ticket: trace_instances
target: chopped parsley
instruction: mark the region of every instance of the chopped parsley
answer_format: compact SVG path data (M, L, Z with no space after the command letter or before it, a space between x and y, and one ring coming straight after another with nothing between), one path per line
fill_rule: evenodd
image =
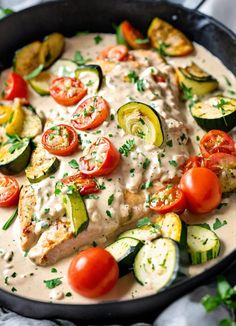
M219 204L217 208L218 209L220 209L227 206L228 204L223 202Z
M107 216L111 218L112 216L111 212L108 210L106 210L106 212Z
M98 184L99 189L102 190L106 189L105 183L103 182L100 184Z
M102 43L103 38L99 35L98 35L94 37L94 40L96 45L100 43L101 41Z
M188 108L192 108L195 103L196 103L196 99L192 91L192 88L188 88L184 83L181 83L180 85L182 93L183 99L189 102L188 106L190 107Z
M222 221L217 218L216 219L213 225L213 230L216 230L222 227L227 224L227 221L226 220Z
M145 158L145 161L143 163L143 169L146 170L150 164L151 161L147 158Z
M109 196L108 201L108 205L111 206L114 200L114 194L113 194Z
M224 108L225 105L229 104L229 101L225 101L222 97L216 105L212 105L215 107L220 110L224 120L224 122L226 126L228 125L227 122L225 118L226 112Z
M157 50L162 57L168 56L168 53L167 55L166 50L169 46L170 48L170 45L164 42L162 42L159 44L159 48Z
M171 139L167 141L166 144L167 146L172 147L173 147L173 141Z
M14 221L18 214L18 208L16 208L12 215L10 217L5 223L2 227L2 230L6 231L12 224Z
M139 229L140 228L144 226L151 225L152 225L152 223L148 217L145 217L139 220L138 221L136 225Z
M86 83L87 88L88 87L89 87L93 85L94 83L94 81L90 80Z
M67 163L71 166L70 167L74 169L78 169L79 167L79 166L78 162L74 159L73 159Z
M7 135L8 139L4 144L5 145L10 144L12 145L8 148L8 152L11 154L13 154L16 150L20 150L22 148L26 145L26 141L18 136L19 135L16 134L12 135Z
M144 81L143 79L139 79L136 83L137 87L137 90L140 92L144 92L145 88Z
M232 90L227 90L227 92L231 95L236 95L236 92Z
M92 244L93 247L97 247L97 242L95 241L93 241Z
M171 161L168 161L170 165L174 167L178 167L178 163L174 160L169 160Z
M72 293L70 292L68 292L64 295L67 297L71 297L72 295Z
M129 82L134 83L136 83L139 79L139 78L136 72L134 71L130 71L128 75L127 76L129 80Z
M82 55L80 51L76 51L74 57L74 61L79 65L84 65L89 61L91 60L89 59L85 59Z
M122 145L119 149L119 151L123 156L128 157L129 153L133 150L135 146L135 142L134 139L130 139L128 140L127 140L125 144Z
M145 182L145 183L141 185L141 189L143 190L144 189L148 189L153 186L153 182L152 181L149 181Z
M137 38L135 41L136 44L148 44L149 43L149 39L147 38Z
M130 172L129 170L131 177L134 177L135 171L135 169L133 167L131 170L130 168Z
M46 286L48 289L52 289L60 285L61 283L62 285L62 280L61 282L62 277L53 279L47 280L45 280L43 281Z
M197 134L196 139L196 141L200 141L200 138Z
M48 214L50 212L50 208L45 208L44 211L45 214Z
M53 267L51 269L51 273L57 273L57 269Z
M227 86L231 87L232 85L232 83L230 81L227 76L223 75L224 78L227 85Z
M13 292L17 292L17 289L14 287L12 287L11 290Z
M110 116L110 120L113 121L115 117L114 114L111 114Z

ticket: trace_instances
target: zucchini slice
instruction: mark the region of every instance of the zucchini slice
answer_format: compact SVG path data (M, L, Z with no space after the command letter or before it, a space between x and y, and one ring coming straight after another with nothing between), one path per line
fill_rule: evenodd
M39 52L39 63L44 65L45 68L49 67L62 53L64 49L65 44L65 40L63 35L59 33L53 33L47 36L46 36L43 42Z
M38 135L41 134L42 130L42 122L38 115L28 108L27 107L23 107L24 115L24 119L22 131L21 130L20 135L23 139L25 137L29 138L33 138Z
M80 79L83 84L89 89L94 92L97 92L101 87L103 79L103 73L101 67L98 65L94 65L90 64L92 65L87 65L79 66L76 71L75 74L76 78Z
M178 215L174 213L168 213L163 216L157 217L155 221L156 224L160 225L161 229L160 228L162 236L162 237L169 238L177 242L180 242L182 230L182 223Z
M32 87L35 92L42 96L49 95L50 93L50 84L53 78L52 74L51 73L47 71L43 71L36 77L30 80L29 81L30 86Z
M196 103L191 109L191 113L193 117L199 126L203 129L207 131L214 129L219 129L227 132L236 126L236 99L228 98L220 96L210 98L205 101Z
M73 61L66 59L58 59L49 69L49 71L52 75L60 77L75 77L75 72L78 67L78 65Z
M164 132L163 132L161 119L158 113L152 108L146 104L139 102L129 102L118 109L117 113L118 123L123 130L127 133L137 136L143 139L148 143L159 147L163 144L164 140Z
M194 63L191 64L191 65L184 68L180 67L176 70L176 71L178 78L180 84L184 84L187 88L191 88L192 89L192 93L198 96L202 96L207 94L217 89L218 87L218 81L212 76L207 73L199 67Z
M34 70L39 66L39 52L41 48L42 44L42 43L38 41L34 41L36 42L31 43L20 49L16 52L13 61L13 67L15 71L16 72L22 76L28 75L30 73Z
M160 230L150 225L146 226L145 226L138 228L133 229L126 231L119 235L119 239L127 237L129 237L142 241L150 241L160 237L161 235L161 234Z
M82 198L79 192L75 191L70 192L72 193L68 193L64 195L62 195L62 201L65 207L66 211L67 217L70 218L72 230L74 234L75 237L81 232L87 228L89 222L89 218L87 212L86 207Z
M29 164L25 170L26 176L31 183L35 183L39 182L48 177L52 174L56 172L60 164L60 162L57 157L54 156L41 146L37 146L35 150L33 152L31 156L31 159Z
M160 238L143 246L138 253L135 258L134 265L134 274L138 282L144 286L157 292L166 288L172 284L176 279L179 267L179 251L178 247L174 241L170 239L164 238Z
M175 28L170 24L160 18L156 17L152 21L148 30L148 36L150 40L152 46L160 51L160 53L165 55L172 56L184 56L192 53L194 48L193 45L187 37L179 30Z
M30 140L27 138L22 139L14 137L10 137L6 142L1 145L0 150L0 169L1 173L8 175L11 175L16 174L24 170L28 163L30 158L31 153L31 149Z
M1 105L0 106L0 125L5 124L9 121L11 116L13 112L13 110L11 106Z
M19 99L16 99L13 104L12 111L13 109L13 112L11 116L5 129L6 133L9 135L13 135L17 134L19 135L23 129L23 126L25 118L25 113Z
M216 234L212 231L200 226L191 225L187 227L187 242L188 250L190 258L192 264L199 264L204 263L210 260L215 258L219 255L220 251L220 241Z
M143 245L142 242L136 239L128 237L124 237L124 238L119 239L105 248L115 259L118 263L119 269L119 277L123 276L128 273L133 269L133 265L134 259L136 255Z

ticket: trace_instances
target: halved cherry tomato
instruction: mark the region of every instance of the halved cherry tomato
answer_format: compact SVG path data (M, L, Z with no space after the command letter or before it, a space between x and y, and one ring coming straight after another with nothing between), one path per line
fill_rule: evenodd
M220 152L224 153L233 154L235 153L235 143L231 136L225 132L220 130L212 130L203 136L203 137L200 142L200 149L201 153L204 158L208 158L211 154Z
M187 207L190 212L198 214L209 213L218 206L221 200L221 186L218 178L214 172L207 168L203 167L197 167L191 169L184 174L180 180L180 184L181 188L184 193L187 203Z
M149 42L145 43L139 42L145 39L141 32L134 28L129 21L123 21L120 25L121 31L124 38L128 44L128 45L134 49L145 49L149 48Z
M94 248L90 248L83 251L73 258L69 267L68 273L68 277L69 283L73 289L81 295L90 298L95 298L103 295L110 291L114 287L118 280L119 274L119 270L118 265L116 261L110 253L104 249L98 247Z
M88 176L81 174L83 173L79 173L74 175L73 175L62 179L61 182L66 185L72 184L76 186L77 190L79 191L82 196L87 195L98 192L99 191L99 187L98 186L94 179Z
M115 46L111 46L101 52L98 57L98 60L107 60L105 59L112 61L123 61L127 59L128 55L128 48L124 45L117 45Z
M80 170L83 174L93 176L98 176L110 174L118 165L120 160L120 154L114 146L110 141L110 140L104 137L100 137L92 144L88 148L84 156L81 157L79 161Z
M9 73L9 74L7 79L5 88L3 92L4 96L2 97L6 100L12 100L15 98L25 98L25 100L28 96L28 90L26 81L18 74L14 72Z
M76 104L77 103L86 95L87 91L81 81L78 79L67 77L60 77L55 79L54 79L51 84L50 90L50 94L54 99L55 101L61 105L67 106L71 106Z
M80 130L84 130L93 129L97 127L106 120L109 114L110 110L109 105L105 99L104 99L100 96L96 96L89 98L84 101L80 104L79 105L74 114L73 117L72 123L75 128Z
M185 173L189 170L194 167L204 167L204 161L203 157L199 156L192 156L187 160L185 161L181 167L182 172Z
M67 125L61 124L56 126L55 126L45 131L42 137L42 143L45 149L52 154L60 156L66 156L70 155L75 152L78 146L78 136L75 130L71 127Z
M158 75L155 75L153 76L154 80L158 83L165 83L166 82L166 78L164 76L160 75L156 74Z
M206 167L210 169L217 174L226 169L236 169L236 156L230 154L224 153L215 153L208 157L208 158L206 161Z
M174 212L178 214L182 214L186 207L186 204L185 197L182 190L176 186L168 186L162 188L156 193L151 197L149 205L151 209L159 213L160 214L165 214L169 212Z
M6 176L0 176L0 207L9 207L17 205L19 199L19 195L20 191L19 185L17 181L14 177Z

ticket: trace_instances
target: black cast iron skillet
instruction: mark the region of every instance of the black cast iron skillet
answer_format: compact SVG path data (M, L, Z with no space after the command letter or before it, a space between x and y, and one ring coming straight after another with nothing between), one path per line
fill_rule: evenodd
M91 32L113 32L112 23L118 23L124 19L128 19L140 29L146 31L153 17L158 16L170 22L185 33L191 39L201 44L222 60L225 65L236 75L236 36L220 23L213 19L196 11L192 11L182 7L163 2L148 0L67 0L50 2L33 7L3 19L0 23L0 71L10 65L15 50L28 43L55 31L60 32L67 36L71 36L77 31L89 30ZM158 294L143 298L120 302L111 302L92 305L60 304L45 303L31 300L0 290L0 302L3 306L28 317L39 318L58 318L74 320L81 324L127 323L138 321L150 321L156 316L158 312L177 298L201 284L223 270L236 259L236 250L215 265L194 278L187 279Z

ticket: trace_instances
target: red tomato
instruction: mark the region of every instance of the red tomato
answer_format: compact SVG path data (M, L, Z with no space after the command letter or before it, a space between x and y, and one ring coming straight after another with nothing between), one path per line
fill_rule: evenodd
M204 161L203 157L199 156L191 156L188 160L187 159L181 167L182 172L185 173L189 170L194 167L204 167Z
M71 106L76 104L77 103L86 95L87 91L81 81L77 79L68 77L60 77L55 79L54 79L51 84L50 91L51 96L53 97L55 101L61 105L67 106Z
M42 137L42 143L45 149L52 154L60 156L66 156L70 155L75 152L78 146L78 136L75 130L71 127L67 125L61 124L56 126L55 126L45 131Z
M102 51L98 57L98 60L107 60L105 59L112 61L123 61L127 59L128 55L128 48L124 45L115 45L117 46L112 46Z
M120 154L114 146L110 141L110 140L104 137L101 137L96 140L96 142L90 145L85 154L85 155L80 158L79 163L81 172L87 175L94 176L100 176L109 174L118 166L120 159Z
M95 180L90 177L86 176L81 173L77 173L79 174L72 175L62 179L61 181L66 185L70 184L74 184L79 191L82 196L87 195L98 192L99 190L99 188Z
M149 42L145 43L139 43L140 40L144 40L144 38L141 32L134 28L129 21L123 21L120 26L122 34L129 46L135 49L145 49L149 48Z
M206 161L206 167L210 169L217 174L221 172L223 170L232 169L236 169L236 156L230 154L224 153L214 153L216 154L212 154Z
M0 176L0 207L8 207L17 205L19 199L19 195L20 191L19 185L17 181L14 177L6 176Z
M156 82L159 83L165 83L166 81L165 77L160 75L154 75L153 77Z
M26 81L18 74L14 72L10 72L12 73L9 73L6 83L6 84L3 94L4 92L4 94L3 98L6 100L12 100L15 98L27 98L28 94L28 90Z
M73 258L69 267L68 274L69 283L73 289L81 295L91 298L95 298L103 295L110 291L114 287L118 280L119 272L118 264L110 253L102 248L97 247L95 248L90 248L83 251Z
M235 153L235 144L234 140L230 137L230 135L223 131L219 130L212 130L203 136L203 137L200 142L200 150L204 158L208 158L211 154L220 152L232 154Z
M149 205L151 209L159 213L160 214L165 214L169 212L174 212L178 214L182 214L186 207L186 204L185 197L182 190L176 186L168 186L162 188L156 193L152 196Z
M181 188L184 193L187 203L187 207L190 212L198 214L209 213L218 206L221 200L221 188L219 180L215 173L207 168L203 167L197 167L191 169L184 174L181 179L180 184Z
M100 96L96 96L89 98L84 101L80 104L79 105L74 114L73 117L72 123L75 128L79 130L84 130L93 129L97 127L106 120L109 114L110 110L109 105L105 99L104 99Z

